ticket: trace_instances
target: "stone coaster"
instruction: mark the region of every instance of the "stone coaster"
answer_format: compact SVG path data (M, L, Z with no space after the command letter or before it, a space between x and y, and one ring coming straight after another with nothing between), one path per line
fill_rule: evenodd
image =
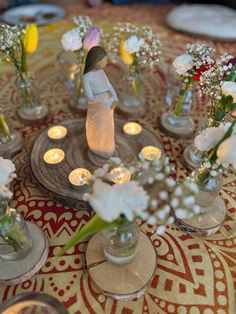
M0 258L0 283L3 283L7 285L14 285L19 284L28 280L34 276L44 265L47 259L48 255L48 241L46 237L40 228L36 224L26 221L28 227L33 241L33 247L31 251L23 259L12 261L7 260Z
M104 255L102 247L102 235L99 233L95 234L89 242L87 247L86 256L86 262L89 270L89 275L97 287L101 290L103 294L117 300L126 301L141 297L145 293L149 286L149 284L155 272L157 260L156 251L150 239L142 231L140 234L137 252L133 260L129 264L121 266L116 265L108 261L100 264L100 265L89 268L89 265L104 260Z

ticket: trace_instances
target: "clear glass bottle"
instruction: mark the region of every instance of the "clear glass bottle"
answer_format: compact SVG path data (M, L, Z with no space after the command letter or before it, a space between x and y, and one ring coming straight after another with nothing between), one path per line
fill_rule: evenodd
M134 222L128 222L125 224L102 231L103 239L103 249L105 257L111 262L118 265L123 265L127 264L131 262L135 256L137 249L139 237L139 228L137 222L133 221Z
M119 105L120 109L125 112L130 113L135 113L141 115L145 112L145 106L146 100L145 100L143 87L140 73L139 72L136 68L131 66L131 67L128 72L124 77L122 80L121 85L121 89Z
M24 258L31 250L33 245L30 233L26 224L23 218L16 210L9 207L7 201L0 200L0 257L4 259L13 261Z
M222 187L222 179L221 175L215 176L210 175L207 171L196 169L192 175L194 181L198 184L199 190L196 196L196 203L200 208L199 214L192 217L188 219L182 219L176 218L176 224L184 231L191 234L203 236L207 236L213 234L218 231L224 220L226 215L226 207L224 202L219 195L219 193Z
M19 133L14 129L11 121L7 112L4 108L0 106L0 156L7 158L12 156L20 150L21 150L22 146L22 139Z
M20 108L18 109L18 113L21 118L26 122L31 123L41 120L46 117L48 113L48 109L46 105L41 104L38 91L37 90L35 83L31 76L29 72L25 73L21 73L21 75L17 80L17 85L20 92L21 104Z

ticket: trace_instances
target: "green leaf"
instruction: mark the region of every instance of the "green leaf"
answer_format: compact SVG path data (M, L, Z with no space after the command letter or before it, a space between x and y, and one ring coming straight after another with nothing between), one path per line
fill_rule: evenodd
M62 255L68 250L72 247L79 242L96 233L100 231L117 225L116 221L112 222L107 222L103 220L96 214L91 218L91 220L86 223L79 232L74 235L61 250L55 255L58 257Z
M4 117L1 113L0 116L0 132L4 134L5 135L11 136L10 135L10 130Z

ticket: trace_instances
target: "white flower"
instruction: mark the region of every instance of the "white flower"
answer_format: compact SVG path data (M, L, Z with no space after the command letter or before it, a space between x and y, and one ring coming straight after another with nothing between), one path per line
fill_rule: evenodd
M228 129L230 125L230 123L223 124L223 123L216 127L211 127L204 130L198 135L195 138L194 143L197 148L202 151L208 151L212 149L223 137Z
M93 193L87 197L88 201L96 213L104 220L108 222L111 222L119 218L122 213L126 218L131 221L137 216L142 215L143 211L147 208L149 198L143 188L139 186L137 182L132 181L116 185L111 186L105 183L100 180L94 182Z
M191 55L187 54L184 54L179 56L174 60L173 65L175 67L176 71L179 75L185 75L189 69L190 70L193 66L193 57Z
M166 231L166 227L162 225L162 226L157 227L156 232L156 234L160 234L159 235L164 233Z
M229 81L225 81L222 86L221 88L222 92L223 95L227 96L229 95L233 97L233 102L236 103L236 83L234 82Z
M66 51L74 51L79 50L82 46L82 42L79 31L77 28L75 28L67 32L63 35L61 40L63 47Z
M129 53L132 54L138 52L140 49L144 44L144 40L143 38L139 38L135 35L134 35L130 37L125 41L124 45L124 49Z
M220 162L222 163L229 164L227 165L235 163L236 157L236 135L232 135L232 136L228 138L222 143L220 145L217 151L217 156Z
M12 179L17 176L14 174L15 170L15 165L10 161L12 160L5 159L1 157L0 158L0 197L7 198L11 198L12 196L12 192L9 190L7 186L12 180Z

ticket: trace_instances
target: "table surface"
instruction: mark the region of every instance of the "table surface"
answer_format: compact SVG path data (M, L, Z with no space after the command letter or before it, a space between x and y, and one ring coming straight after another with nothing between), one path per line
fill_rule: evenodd
M0 301L5 300L21 292L32 291L41 291L53 295L61 301L72 314L100 313L119 314L164 314L168 313L179 314L235 314L236 266L236 230L235 226L236 212L236 183L231 172L225 173L222 194L228 209L227 217L219 232L205 239L191 236L183 233L174 226L168 226L165 234L158 236L154 233L152 227L145 224L140 227L150 236L157 251L158 256L156 272L149 289L145 296L135 301L125 302L118 302L104 296L94 286L87 274L83 270L84 256L86 242L80 243L59 259L53 255L62 246L75 231L80 229L92 214L84 210L65 208L55 203L39 190L31 175L28 161L31 146L39 133L47 127L65 120L81 116L70 111L68 103L73 101L73 95L65 89L60 71L55 59L56 54L61 50L60 37L71 26L64 20L40 30L40 46L37 52L30 57L30 66L37 79L42 101L49 105L50 113L44 124L37 126L24 126L18 119L16 113L18 98L14 82L14 71L9 66L1 66L0 95L0 103L10 108L14 124L25 139L24 149L14 158L17 168L17 177L14 182L14 198L11 204L24 215L25 219L37 223L49 238L50 246L49 256L45 265L36 277L20 285L14 286L0 286ZM101 8L92 10L81 5L69 4L66 8L68 14L89 14L95 22L104 22L127 21L150 25L159 32L163 47L163 59L168 62L184 51L185 43L198 41L207 43L215 47L218 55L227 52L234 54L236 50L236 44L198 39L171 30L164 25L164 18L171 6L140 5L116 6L107 3ZM163 99L166 83L162 72L159 67L152 72L144 71L144 86L149 108L145 116L140 122L159 132L159 115L164 109ZM174 157L179 177L185 176L187 172L182 165L182 157L183 151L190 141L172 139L161 133L164 149L167 154ZM192 113L197 124L206 117L207 107L203 101L198 99L197 109ZM116 78L123 74L116 66L109 66L109 74Z

